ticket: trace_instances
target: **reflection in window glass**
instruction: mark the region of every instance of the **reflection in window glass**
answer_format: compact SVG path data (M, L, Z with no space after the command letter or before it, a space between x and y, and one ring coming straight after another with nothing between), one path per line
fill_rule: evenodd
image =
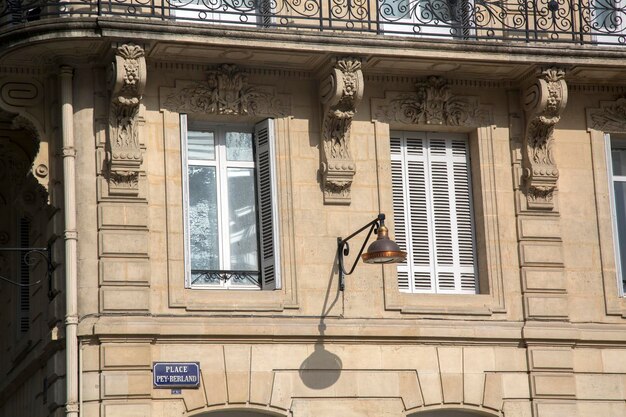
M190 232L191 262L191 269L219 269L219 247L218 243L219 235L217 212L217 195L216 172L215 167L188 166L189 182L189 207L188 211Z
M260 288L259 272L255 170L252 133L216 127L207 130L195 129L189 130L187 135L188 195L188 241L191 275L190 283L192 287L226 288Z
M613 175L620 176L626 175L626 140L622 139L611 139L611 151L612 167Z
M620 263L622 267L626 266L626 182L614 182L614 196L617 227L618 243L618 250Z
M188 134L187 144L188 148L188 158L191 160L215 160L215 149L214 132L190 131Z
M236 132L226 132L226 141L227 161L253 161L252 137L252 133Z
M256 271L258 266L255 195L254 174L252 169L229 168L227 172L228 180L228 195L231 269L236 270Z
M614 227L616 251L618 273L620 274L622 294L626 288L626 280L624 280L624 269L626 266L626 140L621 138L610 138L610 149L612 181L612 200L614 215Z

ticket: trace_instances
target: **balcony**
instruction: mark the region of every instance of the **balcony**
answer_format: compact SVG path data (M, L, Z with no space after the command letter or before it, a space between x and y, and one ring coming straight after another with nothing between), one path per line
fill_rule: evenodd
M495 43L545 43L611 45L626 45L626 0L214 0L86 0L76 1L42 0L0 0L0 34L9 32L13 29L27 27L31 22L55 19L80 18L85 19L108 18L123 19L127 22L177 22L185 24L203 24L234 29L245 27L303 32L362 33L409 38L442 39L464 41L491 41Z

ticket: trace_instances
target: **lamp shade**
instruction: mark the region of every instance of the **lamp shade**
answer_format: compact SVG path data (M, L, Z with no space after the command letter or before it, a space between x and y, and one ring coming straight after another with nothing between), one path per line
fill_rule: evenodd
M368 248L366 253L362 254L363 262L371 264L377 264L396 263L404 261L407 255L406 252L402 251L396 243L388 237L388 229L383 225L381 225L378 230L378 237Z

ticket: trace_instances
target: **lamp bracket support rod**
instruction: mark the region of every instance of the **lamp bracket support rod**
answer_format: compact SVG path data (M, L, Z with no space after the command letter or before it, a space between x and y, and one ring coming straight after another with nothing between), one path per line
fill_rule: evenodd
M339 286L340 291L344 291L345 287L345 276L352 274L372 234L373 233L377 233L379 227L384 225L385 215L381 213L375 219L347 237L345 238L337 237L337 254L338 264ZM352 266L349 271L346 271L344 267L344 256L349 256L350 249L348 241L368 228L369 228L369 231Z
M47 266L46 275L48 283L48 297L50 301L55 297L58 292L52 288L53 283L52 280L55 267L54 263L53 263L51 246L49 245L46 247L18 247L0 248L0 252L24 252L22 259L27 266L32 266L34 260L31 259L31 255L35 254L41 256L45 261Z

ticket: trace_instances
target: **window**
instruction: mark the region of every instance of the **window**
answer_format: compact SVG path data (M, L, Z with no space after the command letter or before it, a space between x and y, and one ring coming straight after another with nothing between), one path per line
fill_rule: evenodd
M186 284L187 288L240 289L275 289L279 287L278 254L278 232L277 209L272 195L276 195L274 165L273 125L271 120L266 120L251 128L234 125L212 125L204 123L191 123L188 127L186 115L182 115L181 120L184 178Z
M595 35L595 41L601 43L624 43L624 38L626 27L626 16L624 12L625 0L592 0L590 8L591 22L591 30Z
M471 189L468 140L464 135L414 132L392 132L390 140L394 227L396 242L408 252L407 261L397 266L399 290L403 292L418 293L438 293L473 294L477 292L477 281Z
M384 0L380 2L379 12L385 33L410 34L419 34L430 37L461 38L471 36L472 23L470 17L473 2L466 0L428 0L422 1L400 0Z
M228 24L252 24L267 25L271 24L272 4L266 0L215 0L211 1L191 0L173 0L171 3L171 13L179 20L192 20Z
M616 263L617 275L620 282L619 288L621 297L623 296L626 288L626 281L624 278L623 271L626 264L626 138L622 138L610 137L607 135L608 161L611 195L612 212L616 257Z

